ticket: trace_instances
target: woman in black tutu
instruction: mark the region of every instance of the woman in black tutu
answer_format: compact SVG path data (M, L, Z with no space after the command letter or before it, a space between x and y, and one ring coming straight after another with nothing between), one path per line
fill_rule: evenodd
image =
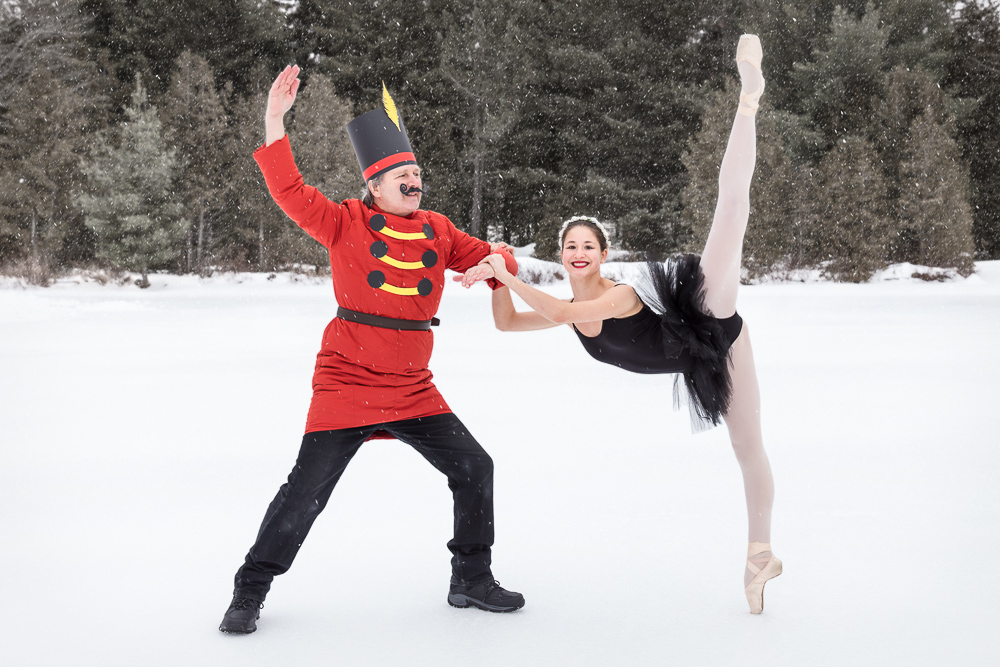
M493 276L520 296L534 312L516 312L507 288L493 292L493 310L498 329L513 331L537 330L563 324L571 325L587 351L598 360L638 373L682 373L684 382L675 382L675 406L681 393L686 393L694 425L707 427L725 421L743 474L749 521L749 544L744 586L752 614L762 612L764 583L782 572L781 562L771 554L770 537L773 480L761 433L759 392L748 328L736 312L743 240L750 212L749 192L756 154L755 113L765 84L760 70L761 48L757 36L744 34L739 43L736 59L742 82L742 93L720 172L720 192L712 226L702 256L684 255L670 262L667 268L657 262L649 264L649 285L638 293L631 287L601 277L600 265L607 257L607 236L599 222L588 218L570 219L561 232L562 261L575 296L571 302L561 301L516 279L494 255L464 275L464 285Z

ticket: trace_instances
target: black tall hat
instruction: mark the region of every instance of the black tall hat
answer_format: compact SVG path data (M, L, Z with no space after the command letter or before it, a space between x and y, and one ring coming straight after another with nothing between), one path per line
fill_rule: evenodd
M368 112L352 120L347 126L350 139L366 182L376 176L398 166L417 163L408 139L405 128L392 99L383 82L383 108Z

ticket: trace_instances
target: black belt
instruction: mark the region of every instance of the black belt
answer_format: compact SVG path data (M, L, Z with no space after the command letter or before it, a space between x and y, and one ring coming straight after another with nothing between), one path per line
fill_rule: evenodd
M432 326L439 326L440 320L434 316L431 320L424 321L403 319L380 316L354 311L339 307L337 313L337 317L344 320L376 327L399 330L416 331L427 331Z

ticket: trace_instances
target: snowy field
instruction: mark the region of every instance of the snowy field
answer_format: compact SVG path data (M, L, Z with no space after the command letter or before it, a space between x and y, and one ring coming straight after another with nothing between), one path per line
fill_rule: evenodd
M152 289L61 283L49 289L0 287L0 664L13 666L446 665L1000 665L1000 445L997 404L1000 375L1000 263L993 262L968 279L937 283L883 278L870 284L788 283L743 287L739 307L752 332L762 391L764 429L777 487L772 541L786 572L767 586L763 616L750 616L742 589L746 528L741 478L723 429L692 437L686 415L670 410L670 378L637 376L592 361L567 329L515 334L493 329L487 288L447 285L431 366L443 394L496 460L496 577L528 599L523 611L501 615L447 606L451 501L444 479L413 451L394 441L369 442L356 457L288 574L276 580L255 635L227 637L216 629L231 597L232 579L271 499L294 462L309 400L311 371L323 328L336 309L329 282L293 282L288 276L152 277ZM568 283L545 288L568 296Z

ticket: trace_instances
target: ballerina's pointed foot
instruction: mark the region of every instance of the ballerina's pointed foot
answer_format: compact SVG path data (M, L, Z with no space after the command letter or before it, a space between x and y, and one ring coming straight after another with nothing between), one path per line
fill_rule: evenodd
M745 590L751 613L760 614L763 609L763 596L764 586L766 582L782 573L782 563L771 551L770 543L751 542L748 549L747 569L753 576Z
M764 91L765 83L761 70L762 52L760 41L757 35L743 34L740 39L737 49L736 62L742 79L742 92L740 96L739 113L751 117L756 114L759 104L759 100Z

